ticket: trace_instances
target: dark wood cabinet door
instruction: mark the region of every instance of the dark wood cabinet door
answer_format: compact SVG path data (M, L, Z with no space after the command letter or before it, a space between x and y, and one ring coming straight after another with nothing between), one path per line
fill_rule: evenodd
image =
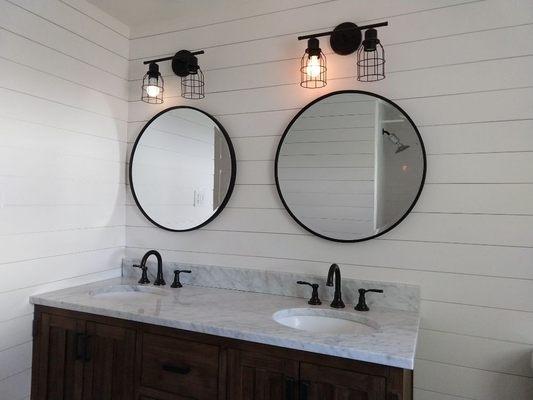
M386 378L381 376L367 375L353 371L323 366L305 363L300 363L300 400L386 400Z
M78 319L46 314L42 314L38 322L37 333L34 344L34 354L32 400L81 400L82 392L83 360L80 347L85 325L84 321Z
M93 322L86 322L87 348L85 359L83 381L83 400L129 400L134 398L134 368L135 346L135 330L121 327Z
M228 398L232 400L297 400L298 382L298 362L293 360L285 359L260 353L235 350L232 349L228 351Z

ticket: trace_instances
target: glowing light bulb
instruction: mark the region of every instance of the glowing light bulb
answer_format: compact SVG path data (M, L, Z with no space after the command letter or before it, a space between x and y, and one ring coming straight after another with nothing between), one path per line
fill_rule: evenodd
M157 97L160 93L160 87L153 85L151 85L146 87L146 91L148 96L151 97Z
M321 72L320 60L318 56L312 55L309 59L307 63L306 70L306 74L312 78L315 78L319 76Z

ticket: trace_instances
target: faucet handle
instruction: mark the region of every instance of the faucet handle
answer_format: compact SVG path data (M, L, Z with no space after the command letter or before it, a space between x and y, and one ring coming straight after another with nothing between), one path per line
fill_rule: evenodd
M140 264L142 265L132 265L133 268L140 268L142 271L141 277L138 282L140 284L149 284L150 282L147 276L147 266Z
M312 287L312 295L309 301L308 300L308 304L313 305L318 305L322 304L318 296L318 289L319 285L315 283L311 283L304 281L297 281L297 284L304 285L308 285Z
M193 271L189 270L174 270L174 280L172 284L171 285L172 288L179 288L183 287L183 286L180 281L180 276L179 278L180 273L190 273Z
M132 268L139 268L142 270L142 274L140 280L137 282L140 284L149 284L150 282L147 276L147 266L145 265L134 265L136 264L132 265Z
M358 304L353 308L358 311L369 311L369 308L366 302L365 294L369 292L379 293L383 293L383 290L379 289L366 289L360 288L359 290L358 288L359 295L359 299Z

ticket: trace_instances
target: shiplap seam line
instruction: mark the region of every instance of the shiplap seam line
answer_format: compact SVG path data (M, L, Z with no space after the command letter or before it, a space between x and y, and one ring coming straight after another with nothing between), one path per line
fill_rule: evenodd
M524 378L531 379L533 380L533 375L526 375L515 373L508 372L504 372L499 370L493 370L475 367L458 364L439 361L418 357L415 357L415 364L417 360L426 361L448 366L458 367L481 371L500 374L508 376L512 376Z
M128 98L123 98L107 92L105 92L95 88L66 78L61 75L57 75L41 69L34 67L34 65L25 64L3 56L0 56L0 58L12 63L28 68L34 71L48 75L83 88L88 89L91 91L97 92L106 96L112 97L125 102L125 103L129 101Z
M132 41L146 38L175 33L204 28L233 22L237 22L245 20L276 14L285 12L328 3L339 1L340 0L324 0L316 3L308 4L290 8L273 11L242 17L219 21L206 24L189 27L175 30L167 31L144 35L132 37L129 39Z
M418 99L434 98L441 97L464 95L482 93L487 93L499 91L505 91L527 89L533 88L530 84L524 86L509 87L503 88L491 89L461 92L456 92L419 96L392 98L390 99L394 101L400 101ZM301 85L297 82L281 84L252 87L237 89L231 89L208 92L210 91L205 92L206 96L216 94L233 93L268 89L286 86L293 86L297 87ZM351 77L333 78L329 80L355 79L355 76ZM181 98L181 95L175 95L171 96L167 96L166 99L177 99ZM128 103L139 103L143 100L128 100ZM285 111L284 109L275 111ZM247 114L245 111L241 114ZM229 114L220 114L224 116ZM287 111L295 108L290 108Z
M523 217L521 216L533 217L533 214L527 213L504 213L474 212L449 212L427 211L422 211L412 210L410 214L433 215L467 215L490 216L512 216ZM242 206L235 206L229 205L224 208L230 209L243 210L285 210L285 208L281 206L279 207L264 207ZM336 205L331 207L340 208L352 208L353 206ZM298 204L298 206L312 207L316 207L316 205L310 204ZM136 208L136 204L130 203L125 206L132 208ZM319 193L321 192L301 192L305 194ZM328 194L335 194L346 195L346 193L333 193L329 192ZM357 207L360 208L373 208L371 207Z
M30 235L50 233L70 232L79 231L96 230L100 229L117 228L121 228L125 225L102 225L104 226L84 227L66 229L50 230L42 231L20 232L0 234L0 237L8 237L17 236Z
M48 180L52 179L54 181L61 182L84 183L95 183L109 185L116 184L121 185L125 185L125 182L117 181L106 181L98 179L92 178L89 179L85 178L80 179L78 178L61 177L53 176L55 177L44 176L34 175L36 176L24 175L12 175L0 174L0 177L4 178L17 179L33 179Z
M8 350L12 349L16 347L24 345L33 341L31 340L26 340L28 341L24 341L24 342L9 346L4 348L0 348L0 353L1 353Z
M3 114L2 115L0 111L0 117L27 124L37 125L53 129L69 135L74 134L86 136L114 142L128 144L128 140L122 140L114 138L107 137L74 130L62 128L55 126L43 123L30 120L26 120L14 117L9 115Z
M380 241L402 242L417 243L423 243L446 244L467 245L485 247L521 248L526 249L533 248L533 243L531 246L519 245L515 245L483 243L460 242L454 241L443 241L412 239L402 239L396 238L392 239L388 238L378 237L373 240ZM267 231L249 230L245 230L237 229L239 230L220 229L206 228L199 228L203 231L212 232L241 233L248 234L284 235L289 236L313 236L312 234L304 231L296 233ZM126 226L131 228L150 229L160 229L155 226L149 226L131 225L127 224Z
M57 0L60 2L64 4L70 8L85 16L117 34L122 37L128 40L130 40L130 38L112 27L106 24L94 17L80 10L76 7L63 0Z
M34 315L32 311L31 313L28 313L20 315L13 317L0 321L0 325L2 323L7 323L13 321L17 319L20 319L25 317L32 316Z
M400 69L388 69L386 74L395 74L399 73L420 71L458 66L489 62L511 60L532 57L533 53L514 56L489 58L472 61L466 61L442 64L421 67ZM293 58L275 59L268 61L240 64L229 66L210 68L203 69L204 73L207 73L212 71L227 70L243 68L266 64L271 66L272 63L280 63L290 61L295 61L300 60L300 57L291 57ZM357 76L353 75L353 76L330 78L327 80L335 80L349 78L354 78ZM128 79L128 83L142 82L142 79ZM175 77L175 75L170 73L166 74L162 74L163 78ZM336 54L332 52L324 52L326 56ZM288 84L282 84L279 86L286 85Z
M119 75L109 70L104 69L98 65L90 63L58 49L49 46L43 43L37 41L32 38L6 28L0 25L0 29L1 29L12 34L20 37L46 48L75 60L86 65L88 65L100 71L108 74L114 76L114 77L127 82L127 78Z
M31 367L27 367L23 369L19 371L18 371L0 379L0 382L2 382L10 378L23 373L30 369L31 369ZM0 354L2 353L0 350Z
M347 267L366 268L373 269L378 268L396 271L408 271L443 274L458 276L481 277L521 281L533 281L533 278L515 277L481 274L456 272L433 269L428 269L401 267L397 267L380 265L358 264L347 263L343 262L342 265ZM165 248L160 249L168 252L215 255L237 257L256 258L272 260L310 262L319 263L323 262L327 264L327 260L315 260L292 257L282 257L241 254L217 252L173 249ZM126 246L126 249L132 249L145 250L145 247L133 246ZM459 304L480 307L486 307L472 304L454 303L450 304ZM513 310L514 311L533 314L533 311ZM503 309L498 307L487 307L490 308ZM442 302L440 301L434 300L437 302Z
M26 92L6 87L0 86L0 90L1 89L13 92L27 96L39 99L40 100L46 101L63 106L69 108L76 109L76 110L96 115L103 117L110 120L117 121L125 123L128 123L128 121L115 117L98 112L90 110L85 109L81 107L75 106L57 101L46 97L39 96Z
M413 386L413 389L417 389L416 390L428 392L453 398L459 400L480 400L475 398L469 397L460 396L454 395L450 395L452 394L437 391L428 389L421 387L417 386Z
M516 28L526 26L533 25L533 21L529 23L525 23L488 28L469 31L435 36L413 40L393 42L388 43L382 42L385 48L393 46L397 46L441 39L461 36L500 30ZM201 46L202 50L207 50L217 48L233 46L274 39L278 39L284 37L296 36L310 32L307 30L281 34L280 34L245 40L224 43L208 46ZM162 54L156 54L133 58L128 61L132 62L141 61L146 59L150 59L170 56L173 54L167 53ZM320 31L333 29L333 27L325 27L321 28L316 28L312 31ZM487 1L485 0L477 0L473 2ZM386 17L385 17L379 19L389 19L391 18ZM325 54L333 54L332 52L328 52Z
M125 246L112 246L110 247L98 248L92 249L73 252L55 254L53 255L37 257L25 259L17 259L16 261L0 262L0 270L4 265L16 264L35 261L40 260L63 257L79 255L109 250L119 249L123 249Z
M26 368L21 371L18 372L8 376L9 377L7 377L0 379L0 382L2 382L17 375L19 375L26 372L26 371L31 370L31 367L27 368ZM25 399L28 397L26 396L21 399Z
M492 309L496 310L505 311L517 312L527 314L533 314L533 311L528 311L520 309L515 309L503 307L498 307L492 306L467 303L454 302L445 300L437 300L423 297L419 300L423 301L437 303L456 305L462 306L466 306L480 308ZM519 278L514 278L517 279Z
M117 56L126 61L129 61L128 57L122 55L118 53L113 50L109 49L102 45L88 38L57 23L22 6L11 0L3 0L43 20L70 33L96 46L97 46L106 51Z
M99 161L109 163L115 163L123 166L123 165L127 164L127 161L119 160L115 160L89 155L82 154L78 154L64 153L60 151L51 151L49 154L51 155L64 157L69 158L83 159ZM15 149L27 150L29 147L21 146L1 145L0 143L0 148Z
M114 267L105 267L105 269L91 272L79 275L75 275L70 277L49 281L45 281L30 285L4 291L0 291L0 295L11 293L27 289L38 287L70 280L104 273L122 268L120 264L116 264L118 265ZM6 321L0 321L1 323Z
M426 331L446 334L458 336L464 336L473 338L478 339L488 340L507 343L514 344L529 346L533 346L533 341L528 343L528 342L515 341L513 340L495 338L487 336L474 335L465 333L459 333L451 331L446 331L437 329L427 328L423 326L423 318L420 326L420 330Z
M251 39L208 46L201 46L204 50L235 45L279 38L283 37L296 36L310 32L308 29L299 31L274 35ZM413 15L426 12L431 12L437 10L453 7L466 5L486 1L484 0L474 0L461 3L455 4L428 9L424 9L396 15L385 16L381 17L357 22L358 25L369 23L378 20L386 20L409 15ZM131 58L128 61L137 61L146 59L164 57L173 54L166 53L164 54L149 55L141 57ZM312 29L313 32L318 31L325 31L333 29L333 26L319 28L317 27ZM387 46L399 44L403 44L403 42L389 43ZM159 36L164 35L167 33L159 33L152 36ZM427 38L420 39L420 41L433 39L433 37L425 39ZM284 10L278 12L285 12L290 10ZM132 41L138 39L140 38L132 38ZM491 28L487 30L497 29L499 28ZM314 4L319 6L320 3ZM199 29L197 28L188 28L191 29ZM476 31L472 31L473 34Z

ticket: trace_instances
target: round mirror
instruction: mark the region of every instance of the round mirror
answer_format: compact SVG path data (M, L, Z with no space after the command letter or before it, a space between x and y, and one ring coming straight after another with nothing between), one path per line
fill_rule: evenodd
M173 231L187 231L200 228L215 218L222 210L228 201L234 186L236 171L236 164L234 150L230 139L224 128L215 118L200 110L191 107L179 106L167 109L154 116L143 128L134 145L131 156L129 173L132 193L137 205L145 217L158 227Z
M409 116L398 106L391 101L375 94L361 91L340 91L323 96L309 104L298 113L286 128L277 150L275 165L275 175L278 192L285 207L294 219L304 228L314 234L330 240L342 242L356 242L374 238L390 230L402 221L414 206L424 185L426 169L426 158L424 146L418 130Z

